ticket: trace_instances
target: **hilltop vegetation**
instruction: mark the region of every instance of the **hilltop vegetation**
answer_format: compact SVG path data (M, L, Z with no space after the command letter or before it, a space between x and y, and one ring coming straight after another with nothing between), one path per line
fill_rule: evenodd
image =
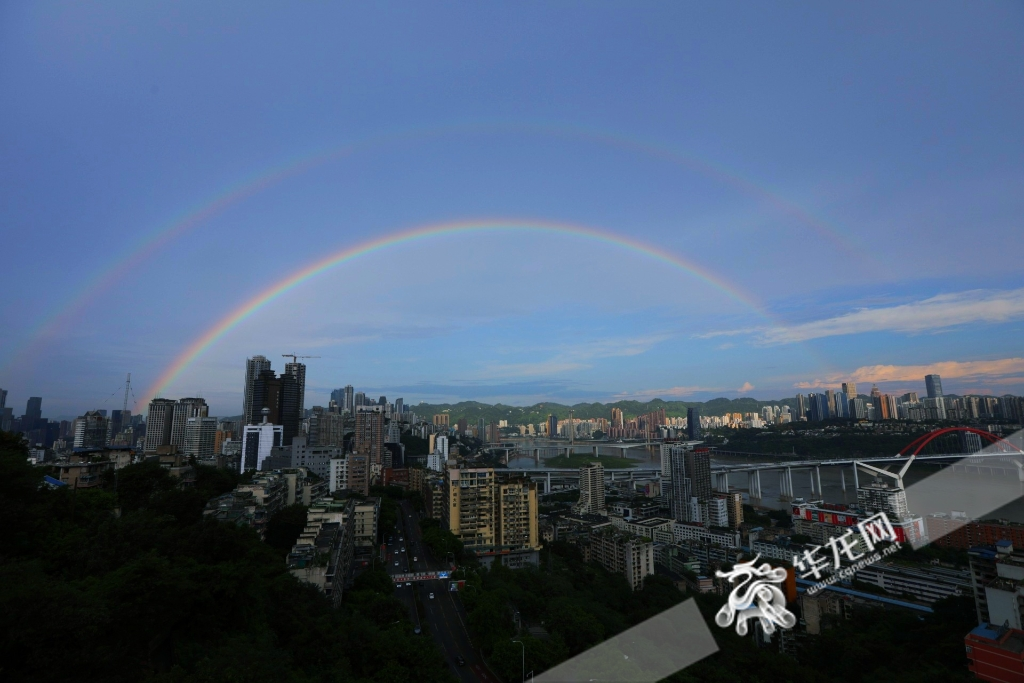
M471 401L460 402L455 404L419 404L410 407L417 415L427 418L436 413L449 412L452 426L457 420L465 418L471 424L482 418L488 423L506 419L509 424L542 424L551 413L559 419L568 419L570 408L574 413L574 417L582 419L610 418L612 408L620 408L626 419L664 408L668 417L685 417L688 407L700 407L702 415L721 415L725 413L736 413L759 412L762 407L768 405L788 405L795 409L795 398L790 398L773 401L759 401L752 398L741 398L735 399L718 398L705 402L667 401L656 399L648 402L630 401L621 401L613 403L581 403L570 405L548 402L528 406L494 405Z
M450 681L440 654L429 639L413 635L405 607L391 595L391 582L382 571L361 575L340 609L333 609L324 594L290 576L278 548L262 542L253 530L201 518L205 500L234 486L231 473L200 467L195 490L180 490L161 468L137 464L120 470L117 487L76 490L40 488L44 469L30 466L19 437L0 432L0 623L0 681L87 681L174 683L358 681ZM285 518L281 547L292 533Z

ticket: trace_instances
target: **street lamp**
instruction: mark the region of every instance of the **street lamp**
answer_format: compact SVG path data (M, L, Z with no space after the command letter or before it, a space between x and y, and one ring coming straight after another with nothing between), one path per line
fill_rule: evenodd
M519 643L522 648L522 683L525 683L525 646L522 641L514 639L513 638L512 642Z

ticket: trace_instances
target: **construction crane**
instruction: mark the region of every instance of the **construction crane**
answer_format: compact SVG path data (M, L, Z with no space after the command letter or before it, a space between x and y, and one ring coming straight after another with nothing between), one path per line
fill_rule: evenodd
M302 358L304 359L309 358L320 358L320 356L301 355L291 354L282 354L283 357L289 357L293 358L293 363L297 363L297 359Z

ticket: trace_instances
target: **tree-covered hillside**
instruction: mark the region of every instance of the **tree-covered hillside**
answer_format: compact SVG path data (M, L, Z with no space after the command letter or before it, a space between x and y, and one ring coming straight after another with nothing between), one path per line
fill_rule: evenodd
M612 408L620 408L627 419L663 408L669 417L685 417L688 407L699 406L702 415L721 415L725 413L736 413L759 412L762 407L768 405L788 405L795 408L795 398L789 398L776 401L759 401L752 398L740 398L736 399L718 398L706 402L668 401L657 399L648 402L630 401L621 401L613 403L580 403L571 406L552 402L541 403L530 406L493 405L471 401L448 404L433 404L421 403L410 407L418 416L428 417L436 413L449 412L452 424L463 417L473 424L482 417L488 423L505 419L510 424L541 424L552 414L561 419L568 418L570 409L574 411L574 416L581 419L594 418L610 418Z
M391 595L391 581L381 572L361 576L340 609L333 609L325 596L289 575L279 550L261 541L252 530L201 518L205 500L235 485L230 474L200 466L195 490L182 490L158 467L134 465L119 471L117 489L51 490L41 486L43 470L29 465L20 438L0 431L0 669L0 681L83 681L184 683L386 681L453 681L430 639L413 635L405 607Z

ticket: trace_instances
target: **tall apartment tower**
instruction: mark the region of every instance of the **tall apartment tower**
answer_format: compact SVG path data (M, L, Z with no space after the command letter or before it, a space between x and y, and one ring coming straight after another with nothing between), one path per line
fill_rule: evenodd
M797 394L796 399L796 419L801 420L807 418L807 405L805 397L803 394Z
M26 432L37 428L38 424L42 420L41 407L42 397L31 397L27 400L26 411L22 423L22 430Z
M549 414L547 421L547 434L548 438L553 438L558 435L557 418L553 414Z
M297 385L298 416L300 420L304 417L304 395L305 385L306 367L304 363L293 362L285 365L285 374L294 377Z
M403 398L397 398L394 405L394 412L399 416L399 420L404 411L405 407Z
M696 450L688 450L682 447L673 447L671 451L672 486L671 509L673 517L678 521L699 522L706 521L706 507L713 494L711 483L710 454L706 449Z
M695 406L687 408L687 434L688 440L696 441L701 439L700 414L700 408Z
M242 449L240 461L240 473L250 470L260 470L264 460L269 457L273 448L282 446L283 427L269 423L269 409L264 408L262 412L262 423L243 426Z
M493 468L464 469L452 468L445 471L445 490L448 500L442 511L442 525L462 541L466 549L476 552L490 552L494 549L496 537L495 475Z
M927 397L933 399L942 397L943 393L940 376L936 374L925 375L925 380Z
M4 389L0 389L0 411L6 407L6 402L8 391Z
M857 388L856 383L852 382L846 382L842 384L842 390L846 395L849 400L855 399L857 396Z
M496 485L497 523L495 545L495 551L535 550L540 548L539 536L537 484L526 478L516 478Z
M611 411L611 429L622 430L624 425L623 412L620 408L613 407Z
M176 402L170 399L156 398L149 403L146 422L145 452L150 453L156 452L157 447L171 444L171 433L174 411Z
M254 384L263 372L271 370L271 363L265 356L257 355L246 360L246 370L243 400L243 425L256 424L260 419L262 406L258 406L253 412L254 401L253 396Z
M217 418L197 415L187 419L185 430L185 442L182 450L184 454L206 459L213 458L216 453L215 445L217 432Z
M98 411L88 411L84 416L77 418L75 422L74 447L79 448L101 448L106 444L107 426L107 418Z
M249 389L249 402L246 409L246 415L261 416L263 408L269 409L267 422L283 426L283 445L290 446L294 437L299 435L302 419L300 378L304 383L304 370L300 373L293 368L293 372L285 372L278 378L272 369L266 368L254 379Z
M385 428L383 410L361 410L356 413L354 442L353 447L354 452L368 456L371 468L381 466L383 457Z
M580 468L579 476L580 484L580 497L574 509L581 514L603 514L606 510L604 480L604 470L603 465L596 463L590 463Z
M170 444L179 447L179 452L184 452L186 440L186 428L188 419L195 417L208 417L208 406L203 398L182 398L174 406L172 421Z
M354 412L354 389L352 385L346 385L343 390L343 400L341 404L343 413L345 411L351 414Z

